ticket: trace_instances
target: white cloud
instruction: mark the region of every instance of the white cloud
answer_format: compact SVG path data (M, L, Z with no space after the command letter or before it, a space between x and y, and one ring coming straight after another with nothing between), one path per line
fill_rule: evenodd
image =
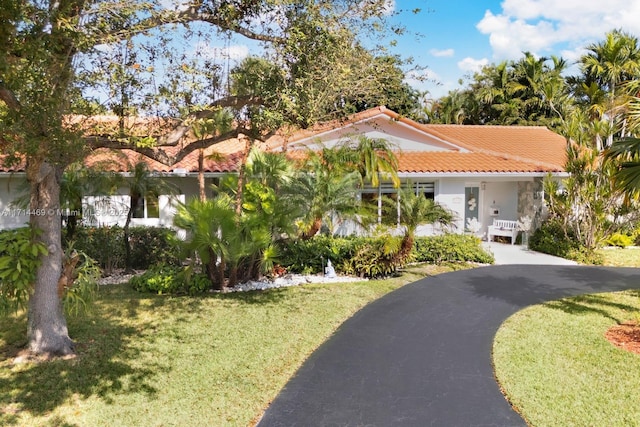
M459 69L465 72L470 72L472 73L480 71L483 67L489 64L489 60L486 58L479 59L475 59L470 57L467 57L457 63Z
M246 58L249 54L249 47L246 45L232 45L224 47L220 46L211 46L205 43L200 43L195 47L195 51L203 56L203 57L211 59L221 59L225 60L228 59L238 61Z
M394 12L396 8L396 4L395 0L385 0L383 8L384 12L382 12L386 15L390 15Z
M375 4L376 2L369 0L363 0L358 3L357 7L362 11L366 9L370 9L372 5L373 6L381 6L381 11L383 15L391 15L395 12L396 6L396 0L383 0L381 4Z
M163 8L178 11L182 11L186 10L190 7L190 3L192 3L188 0L160 0L160 4Z
M447 49L441 49L443 50L436 49L432 49L428 52L432 55L436 57L450 57L454 56L455 51L451 48Z
M640 35L640 0L561 0L505 0L501 3L502 12L495 14L487 10L484 17L476 26L480 32L488 35L493 51L493 60L514 59L519 58L525 50L543 56L560 49L564 49L563 54L574 52L572 59L578 57L574 54L586 44L602 40L606 32L619 28L636 35Z

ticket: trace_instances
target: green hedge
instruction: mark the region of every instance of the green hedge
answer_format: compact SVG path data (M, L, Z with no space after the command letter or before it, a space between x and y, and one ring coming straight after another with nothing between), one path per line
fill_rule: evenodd
M326 236L320 236L307 240L301 240L281 243L281 251L280 264L292 273L318 273L322 271L322 264L326 265L327 259L331 259L336 272L367 277L377 277L391 274L400 266L396 262L394 255L399 248L401 238L390 236L372 238L358 237L334 238ZM438 264L446 262L473 262L490 264L494 262L493 255L483 250L479 239L473 236L454 234L416 238L411 257L412 261Z
M132 269L146 269L157 264L180 265L180 250L175 241L175 232L171 229L160 227L131 227L130 234ZM116 269L125 267L124 233L122 228L117 226L110 227L82 227L77 229L73 241L74 248L83 252L95 260L105 272L109 273Z
M434 264L470 262L488 264L494 264L494 260L493 255L485 251L481 245L480 239L474 236L455 234L444 234L446 235L423 237L417 237L414 243L413 254L414 261Z

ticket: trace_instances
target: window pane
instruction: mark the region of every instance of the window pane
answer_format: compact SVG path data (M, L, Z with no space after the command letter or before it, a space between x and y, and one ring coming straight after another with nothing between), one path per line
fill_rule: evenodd
M132 207L132 217L135 218L144 218L144 199L141 197L137 198L132 198L131 202L132 204L131 209Z
M158 196L147 196L149 197L145 198L147 206L147 218L159 218L159 201Z

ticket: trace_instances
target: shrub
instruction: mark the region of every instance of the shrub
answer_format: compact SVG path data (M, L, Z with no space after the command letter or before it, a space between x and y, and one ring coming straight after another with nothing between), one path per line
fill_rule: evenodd
M124 267L124 259L123 232L122 228L115 226L110 227L81 227L76 230L73 241L68 243L68 246L73 246L76 250L85 254L97 262L104 272L105 275L109 275L115 270Z
M565 258L573 251L578 250L580 245L576 240L565 234L562 224L556 220L547 220L529 237L529 248L536 251Z
M449 262L449 263L472 262L490 264L494 262L493 255L485 251L481 246L480 239L474 236L455 234L446 234L438 236L422 237L416 238L413 250L413 259L417 262L422 262L438 264Z
M186 294L193 295L202 293L206 291L211 287L211 283L207 277L200 273L195 273L192 269L183 267L177 267L164 264L159 264L152 267L142 274L132 278L129 283L134 289L140 292L150 292L160 294Z
M345 261L351 258L356 252L359 246L362 246L366 240L365 238L357 237L336 238L328 236L320 235L307 240L291 240L280 242L280 252L279 263L286 268L288 272L307 274L316 273L320 273L326 264L330 258L337 272L343 272L342 267Z
M594 251L581 245L570 233L566 234L561 223L557 220L551 219L543 223L533 234L529 240L529 248L536 251L576 261L580 263L591 264L602 264L602 257Z
M623 248L630 246L634 244L634 239L630 236L625 234L619 233L615 233L608 238L605 243L610 246L615 246Z
M38 232L29 227L19 228L20 229L0 231L0 314L5 314L23 307L27 302L36 278L36 270L40 264L39 256L48 253L44 244L34 242L34 238Z
M337 272L371 278L380 277L392 274L402 266L397 254L403 238L386 235L369 238L361 237L351 237L337 238L325 236L318 236L308 240L302 240L282 242L280 264L290 272L308 274L322 271L322 263L326 264L327 258L331 260ZM439 264L445 262L465 262L494 263L493 256L483 250L478 237L454 234L416 238L409 260Z
M130 233L131 253L132 268L137 269L146 269L153 265L164 264L179 266L181 264L179 256L180 249L178 245L174 230L162 227L132 227L129 232Z
M378 278L388 276L396 272L398 268L402 266L401 261L397 256L401 246L402 238L386 235L378 237L366 239L359 243L353 256L343 261L342 269L345 273L361 277L372 278Z
M130 231L131 252L133 269L146 269L157 264L180 265L179 250L175 237L175 232L171 229L160 227L132 227ZM115 269L124 268L125 264L124 232L122 228L118 226L110 227L82 227L77 229L73 242L67 244L95 259L106 275L111 274Z

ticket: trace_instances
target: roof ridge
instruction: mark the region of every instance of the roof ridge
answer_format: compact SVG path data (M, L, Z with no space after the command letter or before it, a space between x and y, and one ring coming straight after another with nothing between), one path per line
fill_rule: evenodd
M529 129L536 128L550 130L547 126L541 125L509 125L487 124L450 124L432 123L422 124L422 125L428 127L470 127L493 128L503 128L507 129L520 128L524 128Z

